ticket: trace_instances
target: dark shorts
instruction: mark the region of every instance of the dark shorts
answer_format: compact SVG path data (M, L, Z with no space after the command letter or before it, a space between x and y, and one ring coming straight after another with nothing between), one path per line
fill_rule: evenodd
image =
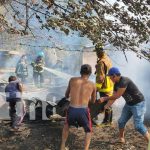
M90 114L88 107L84 108L75 108L70 106L68 109L67 114L66 120L68 125L70 126L74 126L78 128L79 127L83 127L85 132L91 132L92 130L92 125L91 121Z

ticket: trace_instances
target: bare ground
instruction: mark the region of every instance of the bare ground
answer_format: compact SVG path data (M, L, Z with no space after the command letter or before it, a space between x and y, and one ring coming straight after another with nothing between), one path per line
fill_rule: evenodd
M38 121L25 121L22 125L18 131L14 131L10 128L9 123L9 121L1 121L0 126L0 150L54 150L59 150L61 139L61 135L63 126L63 122ZM126 144L112 143L112 141L118 138L118 129L116 123L115 123L110 127L93 127L93 133L91 142L90 146L90 150L147 150L147 145L144 140L144 139L139 133L135 131L131 123L130 122L127 126L126 137ZM84 132L81 128L77 129L75 128L71 128L69 136L67 143L67 147L71 150L83 150L84 144ZM149 130L150 132L150 128L148 128Z

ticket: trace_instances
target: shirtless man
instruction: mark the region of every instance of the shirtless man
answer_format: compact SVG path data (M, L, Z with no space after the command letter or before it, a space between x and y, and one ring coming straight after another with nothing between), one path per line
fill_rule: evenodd
M70 105L67 111L67 115L65 124L63 129L62 136L61 150L65 150L65 144L68 137L69 131L69 126L82 127L84 128L85 134L85 146L84 150L88 150L89 148L91 137L91 120L89 111L88 106L89 101L93 102L94 103L96 99L96 87L94 83L88 80L89 77L92 71L91 66L87 64L85 64L81 66L81 70L80 71L81 77L75 77L70 79L67 90L66 89L65 97L68 98L70 97Z

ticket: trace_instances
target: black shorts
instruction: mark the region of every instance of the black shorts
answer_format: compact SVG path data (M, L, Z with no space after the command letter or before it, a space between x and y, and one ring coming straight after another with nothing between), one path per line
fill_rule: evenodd
M68 109L67 114L66 120L68 125L71 126L79 127L83 127L85 132L91 132L92 130L92 125L91 121L90 114L88 107L84 108L75 108L70 106Z

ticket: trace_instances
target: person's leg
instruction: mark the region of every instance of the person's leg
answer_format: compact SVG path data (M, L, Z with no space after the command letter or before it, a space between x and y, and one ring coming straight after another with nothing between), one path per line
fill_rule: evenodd
M16 105L16 102L9 102L9 116L12 117L15 113L16 115L16 107L15 109Z
M89 148L90 143L91 139L92 128L92 124L90 115L90 111L89 108L82 108L80 111L80 115L78 115L78 120L77 118L78 122L78 125L84 128L85 133L85 137L84 150L88 150Z
M34 72L33 74L34 82L35 86L38 86L38 72Z
M150 135L148 131L144 134L144 137L148 143L150 140Z
M102 124L110 124L112 121L112 110L111 106L110 108L105 110L105 112L104 110L104 106L107 104L107 100L106 102L104 102L102 106L103 106L101 109L102 110L100 111L104 111L104 115L104 120L103 118ZM106 93L102 92L100 92L100 97L104 97L108 96Z
M102 123L105 124L111 124L112 120L112 108L110 106L110 108L105 110L104 114L104 118Z
M135 129L140 133L143 135L147 142L149 142L149 138L150 138L148 131L144 125L143 123L144 119L144 115L146 111L146 108L144 100L143 102L141 102L133 106L131 106L132 108L133 117Z
M110 118L110 123L112 123L113 113L112 107L111 106Z
M125 139L124 135L125 131L125 126L128 121L131 117L132 116L132 112L131 112L129 107L127 107L129 106L125 104L125 106L124 106L122 111L121 116L118 121L119 129L119 134L120 142L125 143Z
M84 150L89 150L89 147L91 139L91 132L87 132L86 134L85 132L85 146Z
M44 82L44 77L43 73L44 72L40 73L40 84L41 88L43 85L42 85Z
M22 75L22 81L21 79L22 83L26 83L26 76L24 75Z
M15 102L11 101L13 102L9 102L9 115L11 119L11 126L14 127L16 126L15 122L16 124L16 102L14 101Z
M67 123L65 123L62 133L62 138L60 150L65 150L65 144L67 140L69 132L69 127Z
M121 143L125 143L125 136L124 138L125 134L125 128L119 128L119 138Z

